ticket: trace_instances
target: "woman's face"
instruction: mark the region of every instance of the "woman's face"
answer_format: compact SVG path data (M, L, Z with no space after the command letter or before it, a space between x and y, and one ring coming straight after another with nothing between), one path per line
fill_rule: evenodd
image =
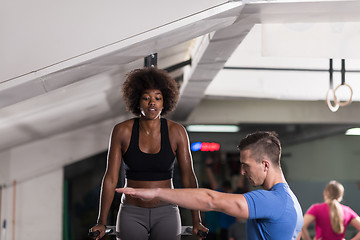
M140 102L139 105L141 113L142 116L151 119L155 119L160 117L163 107L163 96L161 91L157 89L146 89L142 94L140 98Z

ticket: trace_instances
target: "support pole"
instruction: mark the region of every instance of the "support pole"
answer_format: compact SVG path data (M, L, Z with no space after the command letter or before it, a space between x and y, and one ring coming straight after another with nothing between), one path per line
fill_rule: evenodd
M0 186L0 222L1 220L1 216L2 202L2 186ZM2 233L0 236L0 240L2 239ZM1 227L0 229L1 231Z
M13 209L12 226L12 240L15 240L15 224L16 208L16 180L14 180L13 183Z
M341 62L341 85L344 85L345 81L345 59L342 59Z
M330 89L333 89L333 59L330 59L329 62L329 77L330 85Z

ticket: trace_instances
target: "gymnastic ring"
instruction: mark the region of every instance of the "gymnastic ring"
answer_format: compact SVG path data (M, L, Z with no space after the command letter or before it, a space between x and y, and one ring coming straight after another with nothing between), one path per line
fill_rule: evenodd
M334 102L338 104L338 105L342 107L345 106L349 105L352 101L353 91L350 85L346 83L342 84L340 84L335 88L333 92L334 96ZM336 96L336 91L342 86L347 86L349 88L350 92L350 96L349 100L345 102L341 102L338 100Z
M339 108L339 105L337 101L336 103L334 99L334 101L335 105L333 106L329 97L329 94L332 93L334 97L335 100L335 93L333 89L331 88L327 91L326 98L326 102L328 107L332 112L336 112Z

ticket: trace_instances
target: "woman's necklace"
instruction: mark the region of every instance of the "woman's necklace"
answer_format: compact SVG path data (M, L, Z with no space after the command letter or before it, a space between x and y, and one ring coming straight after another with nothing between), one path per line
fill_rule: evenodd
M148 136L152 136L155 131L156 130L151 131L147 131L142 125L141 123L140 126L140 127L144 133Z
M146 131L142 126L143 131L147 136L151 136L152 134L152 132L148 131L150 132Z

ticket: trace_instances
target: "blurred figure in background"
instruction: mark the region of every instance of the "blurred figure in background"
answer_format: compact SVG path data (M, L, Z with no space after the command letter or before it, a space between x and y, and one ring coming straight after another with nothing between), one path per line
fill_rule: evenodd
M213 154L209 154L206 159L205 163L206 169L206 173L210 184L210 188L216 191L227 193L235 193L242 194L248 191L248 188L246 184L246 180L244 176L239 173L237 177L237 185L233 188L230 180L228 179L231 177L230 174L226 174L226 176L222 178L222 183L223 184L219 185L216 177L213 170L215 163L219 163L222 160L227 160L225 159L218 159L222 156L226 158L226 156L219 154L217 155ZM232 229L232 234L236 234L240 231L247 231L241 227L240 229L235 228L235 225L237 226L242 223L240 222L237 223L237 219L234 217L221 212L217 212L218 217L219 239L221 240L225 240L229 238L229 227L235 224ZM238 172L240 171L240 167L237 171ZM233 240L237 240L235 237ZM209 236L206 238L209 239Z
M349 224L350 224L360 231L360 217L349 207L339 203L343 200L344 188L342 184L333 180L328 183L323 192L324 202L322 203L313 204L307 211L304 216L304 222L301 235L302 239L307 240L311 240L308 230L310 224L315 221L315 227L316 235L314 240L341 240L345 239L345 232ZM350 240L356 240L360 239L360 232L359 232L354 237Z
M238 219L237 222L234 223L229 227L228 232L228 240L246 240L246 220Z

